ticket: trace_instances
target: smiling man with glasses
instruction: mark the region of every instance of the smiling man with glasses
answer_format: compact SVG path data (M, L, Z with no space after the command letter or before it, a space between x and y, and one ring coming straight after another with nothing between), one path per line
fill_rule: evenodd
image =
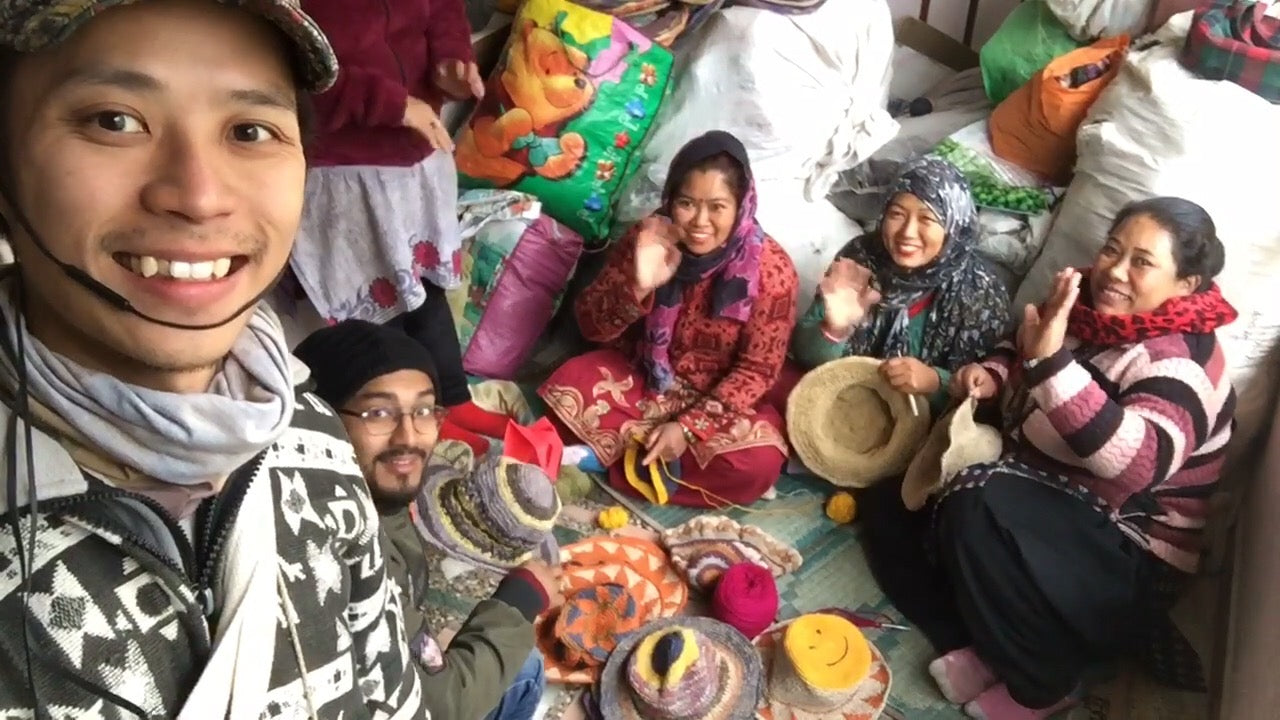
M423 541L410 517L409 507L423 487L427 462L436 446L445 409L436 405L437 370L427 349L400 330L359 320L348 320L315 332L298 346L294 354L310 367L316 395L338 410L381 516L383 549L388 574L401 589L406 632L420 649L427 630L424 616L428 567ZM532 559L506 575L491 598L479 603L450 643L438 670L424 656L418 659L434 671L424 679L424 697L433 717L526 720L535 714L543 688L542 659L534 650L533 619L558 598L558 569Z

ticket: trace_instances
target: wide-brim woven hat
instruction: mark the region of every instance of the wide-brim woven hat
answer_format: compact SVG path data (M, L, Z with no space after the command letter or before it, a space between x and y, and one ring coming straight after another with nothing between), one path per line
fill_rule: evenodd
M689 616L664 619L648 624L619 643L604 666L598 689L599 710L604 720L665 720L677 718L697 718L701 720L738 720L752 717L762 695L763 677L761 660L749 641L733 627L711 618Z
M604 664L595 648L613 642L619 632L656 620L677 615L684 609L689 597L689 588L658 545L647 540L629 537L601 536L586 539L561 548L561 592L567 598L581 598L584 591L605 586L620 586L635 603L634 620L620 621L613 629L597 620L584 624L596 628L578 638L569 638L570 652L565 652L565 638L558 637L554 626L574 622L575 629L585 623L561 615L570 605L553 609L536 619L535 632L539 648L543 655L545 678L551 683L584 685L596 682ZM613 613L621 618L624 613Z
M851 622L838 616L815 613L798 618L761 636L756 642L762 661L766 679L763 698L756 711L756 717L766 720L876 720L886 708L892 679L890 668L878 648L867 640Z
M554 563L560 557L553 530L561 509L561 502L549 477L539 467L491 454L479 462L472 473L463 472L454 464L434 457L427 467L423 486L411 507L411 517L422 539L445 553L491 569L504 570L520 565L534 557Z
M912 398L891 388L879 373L880 360L866 357L847 357L828 362L805 374L793 390L787 402L787 424L790 441L803 463L815 474L840 487L862 488L903 471L926 438L930 423L928 403L922 395L914 397L914 413Z
M973 464L992 462L1000 458L1003 444L1000 431L993 427L975 422L977 402L974 398L967 398L942 417L935 425L922 448L909 465L904 476L901 492L904 503L909 510L918 510L924 506L929 496L937 492L960 471Z

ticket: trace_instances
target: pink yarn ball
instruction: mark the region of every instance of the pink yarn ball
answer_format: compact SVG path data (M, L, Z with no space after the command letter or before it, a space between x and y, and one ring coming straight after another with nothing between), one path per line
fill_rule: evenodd
M754 563L744 562L733 565L725 571L718 582L711 598L711 615L738 630L749 639L754 639L774 623L779 607L779 597L774 577L770 571Z

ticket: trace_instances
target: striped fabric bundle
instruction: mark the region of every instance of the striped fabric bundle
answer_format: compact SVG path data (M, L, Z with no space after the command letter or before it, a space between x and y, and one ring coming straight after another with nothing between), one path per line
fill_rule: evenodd
M1268 16L1266 3L1249 0L1213 0L1196 12L1179 60L1185 68L1206 79L1231 81L1274 103L1280 104L1280 18Z

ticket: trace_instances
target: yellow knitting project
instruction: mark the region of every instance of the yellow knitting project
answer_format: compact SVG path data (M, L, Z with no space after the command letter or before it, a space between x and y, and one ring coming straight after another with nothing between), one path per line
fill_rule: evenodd
M856 516L856 502L851 494L847 492L837 492L829 498L826 507L826 515L835 522L843 524L853 522Z
M602 529L609 530L618 529L626 526L629 520L629 513L623 507L615 505L599 512L597 519L597 523Z
M870 647L860 630L849 621L836 615L823 613L812 613L797 618L786 628L783 639L784 650L796 673L805 684L818 690L831 691L849 690L867 677L871 669L872 655Z

